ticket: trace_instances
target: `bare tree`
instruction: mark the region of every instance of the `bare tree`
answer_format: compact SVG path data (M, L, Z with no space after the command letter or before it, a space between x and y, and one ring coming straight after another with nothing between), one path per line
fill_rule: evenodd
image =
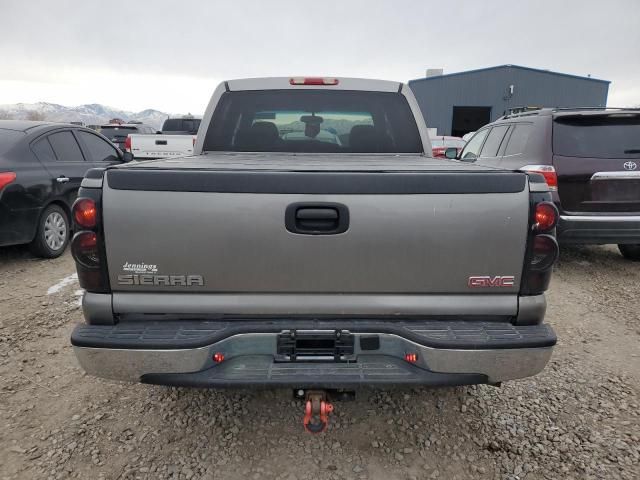
M40 121L46 120L45 119L45 115L41 112L36 111L32 110L27 112L27 120Z
M1 110L0 111L0 120L9 120L13 119L13 116L8 112Z

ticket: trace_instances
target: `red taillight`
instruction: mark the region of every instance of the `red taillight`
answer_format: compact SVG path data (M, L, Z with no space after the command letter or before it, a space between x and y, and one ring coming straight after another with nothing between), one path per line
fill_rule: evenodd
M1 190L6 186L15 181L16 177L16 173L14 172L0 172L0 190Z
M72 241L72 253L75 260L82 265L89 268L94 268L100 265L97 236L95 232L85 231L76 234Z
M223 353L218 352L213 355L213 359L215 363L220 363L224 361L225 357Z
M79 236L78 243L79 248L84 250L95 249L97 245L97 235L93 232L85 232L83 235Z
M404 357L406 362L412 363L416 363L418 358L417 354L415 353L406 353Z
M557 259L559 252L559 248L556 239L550 235L535 235L533 242L533 252L530 263L531 269L534 271L542 271L550 269Z
M527 165L520 168L523 171L536 173L540 174L544 177L547 184L550 190L557 190L558 186L558 183L556 171L554 167L550 165Z
M195 135L192 139L192 146L195 147L196 139Z
M131 152L131 138L128 134L125 140L125 151Z
M535 210L535 229L540 232L545 232L554 228L558 220L558 210L551 202L541 202L536 205Z
M99 209L100 201L99 190L80 188L79 196L72 208L72 214L76 232L71 242L71 250L76 266L80 286L88 292L97 293L107 293L111 291L109 281L107 267L104 257L104 242L100 225L100 216ZM90 179L91 171L87 174Z
M315 77L294 77L289 80L290 85L322 85L327 86L338 85L339 81L337 78Z
M520 293L527 296L541 294L548 289L552 272L552 268L559 255L559 250L558 243L552 235L544 234L536 234L531 240L532 244L528 253L528 260L523 273L523 281Z
M73 215L76 222L81 228L94 228L97 224L97 208L94 200L86 198L80 198L73 204Z

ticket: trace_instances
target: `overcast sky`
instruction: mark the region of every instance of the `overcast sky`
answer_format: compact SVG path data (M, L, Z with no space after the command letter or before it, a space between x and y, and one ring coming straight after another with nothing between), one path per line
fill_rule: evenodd
M68 1L0 0L0 104L43 101L72 106L88 103L98 103L133 111L151 108L178 113L202 113L217 83L228 78L303 75L355 76L405 81L423 76L427 67L443 68L448 73L509 63L610 80L609 106L640 106L640 0L524 1L381 0L257 1L226 0L222 1L115 1Z

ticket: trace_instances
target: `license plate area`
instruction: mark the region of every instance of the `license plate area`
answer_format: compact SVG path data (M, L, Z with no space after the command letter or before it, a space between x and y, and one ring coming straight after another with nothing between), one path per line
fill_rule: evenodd
M354 349L354 336L346 330L287 330L280 333L277 340L277 352L275 360L279 362L311 362L315 361L320 362L343 362L355 360Z
M593 181L591 183L591 201L613 201L640 202L640 177L630 177L626 179L616 179Z

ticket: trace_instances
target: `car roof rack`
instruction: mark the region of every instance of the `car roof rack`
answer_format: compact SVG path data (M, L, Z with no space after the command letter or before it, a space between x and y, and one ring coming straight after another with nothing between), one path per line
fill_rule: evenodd
M541 109L545 107L537 106L522 106L518 107L514 107L509 109L507 115L532 112L541 110Z
M553 109L552 108L552 112L558 112L562 113L569 112L582 112L586 111L607 112L640 112L640 107L572 107L557 107Z
M542 114L549 114L551 109L543 107L537 106L524 106L518 107L511 108L501 117L498 120L508 119L509 118L531 116L536 116Z
M570 112L574 111L578 112L583 111L622 111L640 111L640 107L613 107L591 106L587 106L583 107L516 107L511 109L504 115L497 120L529 116L537 116L550 115L557 112Z

